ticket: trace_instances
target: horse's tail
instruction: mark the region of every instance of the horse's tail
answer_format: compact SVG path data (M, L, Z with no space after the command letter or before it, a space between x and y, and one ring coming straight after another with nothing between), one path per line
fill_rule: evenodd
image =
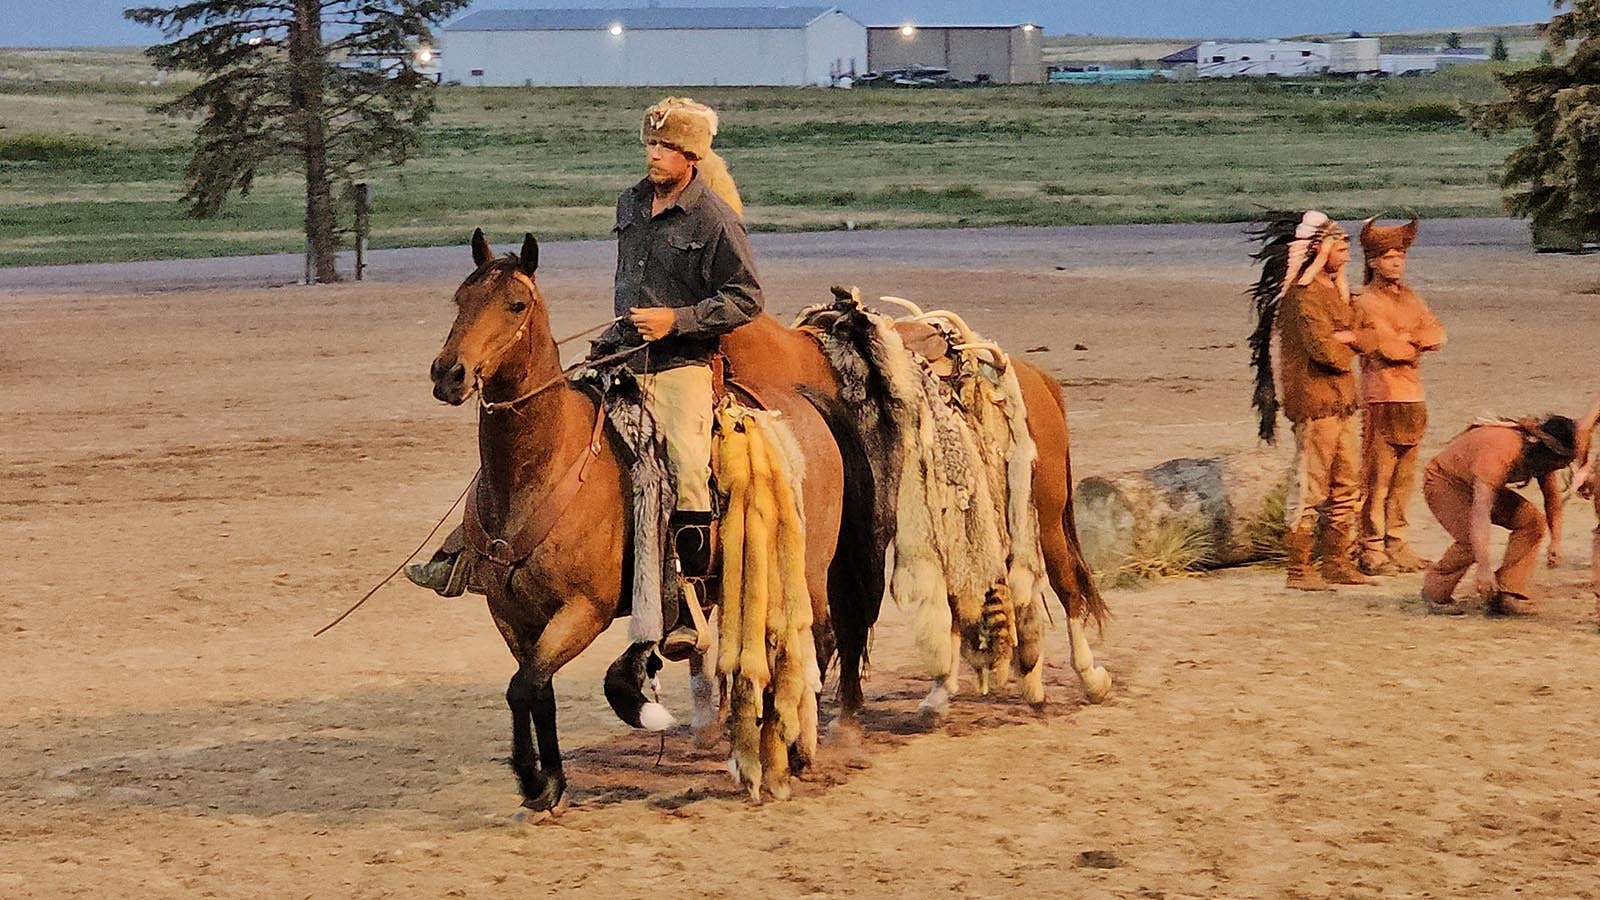
M893 534L875 522L875 481L868 453L854 421L841 402L813 390L800 387L800 393L819 411L827 424L844 462L843 506L839 534L828 575L829 608L840 663L839 692L842 707L849 712L860 708L862 701L861 674L868 660L870 632L878 617L885 586L885 536Z
M606 700L620 720L632 727L653 731L663 731L675 724L675 719L663 705L648 698L643 689L647 682L652 682L663 666L661 658L653 652L655 644L641 641L632 645L608 668L603 683Z
M1109 615L1109 609L1099 591L1092 571L1086 561L1076 529L1073 493L1075 489L1070 452L1070 429L1067 424L1066 404L1060 384L1053 378L1044 378L1051 395L1062 414L1063 427L1068 433L1068 451L1065 458L1066 502L1062 517L1063 530L1073 568L1072 576L1076 583L1080 612L1083 618L1093 621L1097 627L1103 628ZM1069 616L1074 612L1069 605ZM1062 598L1065 604L1068 598Z

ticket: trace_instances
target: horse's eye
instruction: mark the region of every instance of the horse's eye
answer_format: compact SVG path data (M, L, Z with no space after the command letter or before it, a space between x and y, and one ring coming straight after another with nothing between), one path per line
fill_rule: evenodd
M528 303L521 301L514 301L508 305L508 310L513 313L522 313L527 309Z

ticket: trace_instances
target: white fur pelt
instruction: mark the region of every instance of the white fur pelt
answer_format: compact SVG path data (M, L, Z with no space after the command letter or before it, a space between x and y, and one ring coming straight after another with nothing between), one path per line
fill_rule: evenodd
M817 697L822 685L812 633L813 617L806 576L805 527L801 501L804 473L803 459L792 433L777 413L730 406L719 412L718 470L728 497L722 521L722 569L717 670L730 684L731 771L758 802L764 788L779 799L789 796L789 751L792 746L802 759L814 760L817 746Z
M1028 430L1026 405L1013 366L998 369L973 351L963 352L955 369L961 406L978 435L991 486L1002 501L1007 562L1006 592L990 605L979 647L963 643L963 655L974 668L1003 684L1012 673L1027 675L1039 665L1048 581L1041 545L1039 520L1033 501L1033 468L1039 452Z

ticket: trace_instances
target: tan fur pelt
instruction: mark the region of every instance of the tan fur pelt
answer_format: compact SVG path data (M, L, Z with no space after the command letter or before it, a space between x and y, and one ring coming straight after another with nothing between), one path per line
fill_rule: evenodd
M719 412L720 440L718 451L721 477L729 498L721 527L723 555L718 670L731 686L729 720L732 739L731 770L756 801L764 789L780 799L789 795L789 747L795 748L801 759L814 759L817 745L817 697L822 685L811 631L813 620L805 568L805 525L799 501L804 472L802 458L792 433L776 413L731 407Z

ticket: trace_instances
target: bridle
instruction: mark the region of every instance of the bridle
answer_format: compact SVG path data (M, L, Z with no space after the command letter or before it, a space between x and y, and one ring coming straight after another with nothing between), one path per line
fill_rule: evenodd
M566 381L571 374L582 368L603 365L627 358L642 347L635 347L596 359L584 359L564 369L556 376L509 400L489 401L483 391L482 369L498 361L526 336L532 342L530 324L535 306L544 301L533 280L519 269L511 269L511 277L528 289L530 296L526 309L513 335L474 368L473 392L478 396L481 408L488 413L511 409L553 387ZM554 344L558 347L606 328L618 321L622 317L616 317L557 340Z

